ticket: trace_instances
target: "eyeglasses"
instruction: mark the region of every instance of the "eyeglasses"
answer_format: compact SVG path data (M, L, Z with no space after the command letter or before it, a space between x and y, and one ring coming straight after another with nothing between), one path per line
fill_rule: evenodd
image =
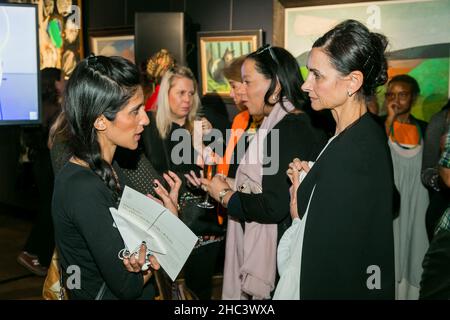
M397 97L401 100L405 100L409 97L411 93L409 92L402 91L402 92L395 93L391 92L387 92L385 95L385 97L386 99L391 101L397 99Z
M272 59L276 64L278 67L279 65L279 64L275 54L274 53L270 44L266 44L258 49L258 50L254 53L258 55L264 53L266 51L268 51Z

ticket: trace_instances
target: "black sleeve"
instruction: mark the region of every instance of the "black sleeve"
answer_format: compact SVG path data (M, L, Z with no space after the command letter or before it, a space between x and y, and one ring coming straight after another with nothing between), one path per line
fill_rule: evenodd
M432 177L439 176L437 168L438 163L440 156L440 138L443 133L445 126L445 112L441 112L433 116L426 130L426 133L424 137L424 146L422 162L421 178L424 185L429 188L433 188Z
M228 215L229 215L239 220L243 221L245 220L245 216L242 207L240 200L240 197L238 192L234 192L232 196L230 198L228 202L227 211Z
M156 121L153 112L146 112L150 120L150 124L144 127L144 130L142 136L142 141L141 143L143 147L145 155L157 172L161 173L166 171L169 169L165 151L163 145L164 141L160 136L156 126Z
M277 166L276 174L268 175L264 175L262 181L263 192L260 194L247 194L238 192L243 211L243 215L247 221L255 221L259 223L279 223L289 216L289 202L290 204L289 192L290 182L286 174L289 163L296 157L306 161L314 161L318 152L322 147L324 142L324 136L319 135L307 122L300 122L293 119L288 119L280 123L279 130L279 137L278 141L274 141L273 145L279 145L279 150L270 150L269 153L273 160L271 164ZM272 145L271 140L275 139L270 132L268 136L268 146Z
M302 292L313 299L320 297L346 299L352 298L365 299L394 299L394 264L392 222L393 181L392 170L389 166L390 162L386 157L387 151L381 156L371 152L370 148L358 150L354 144L348 144L334 153L335 157L325 158L320 167L316 168L318 177L308 214L303 247L302 274ZM369 276L368 268L374 265L378 267L381 273L381 290L368 290L366 283ZM298 189L299 211L305 213L310 193L303 194L302 186ZM318 283L328 284L326 288L317 287ZM311 181L304 179L305 186Z
M118 256L119 251L125 247L124 243L117 228L113 227L113 220L109 210L111 200L111 196L104 185L85 175L84 179L75 179L73 182L73 191L71 195L65 199L68 208L71 208L71 215L78 230L85 240L91 254L107 286L112 292L116 296L120 299L136 299L142 294L143 286L143 277L141 273L135 273L127 271Z
M450 299L450 274L448 271L450 268L450 230L443 230L434 236L423 261L423 272L420 287L420 299L443 299L447 300Z

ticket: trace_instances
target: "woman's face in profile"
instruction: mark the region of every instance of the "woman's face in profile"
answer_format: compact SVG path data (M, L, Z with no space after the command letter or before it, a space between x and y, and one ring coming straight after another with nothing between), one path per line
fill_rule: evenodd
M107 121L107 128L105 131L106 136L111 143L128 149L135 150L138 146L138 142L145 126L149 124L149 119L144 109L144 97L142 88L140 86L133 97L128 102L116 115L115 119L112 121Z
M176 119L187 118L188 115L192 108L193 102L193 97L195 93L194 84L192 80L184 77L175 77L169 90L168 97L169 95L169 104L170 110L172 114Z
M308 94L311 100L311 105L314 110L333 109L344 104L344 103L348 97L347 90L348 83L333 66L330 62L329 57L321 48L312 48L308 58L307 67L309 71L307 78L301 88Z
M255 61L252 59L246 59L242 66L241 71L243 82L242 90L241 88L238 93L241 93L241 97L243 105L245 105L249 111L252 116L263 115L264 106L265 106L264 98L269 88L271 83L271 79L266 79L263 75L256 70L255 65Z

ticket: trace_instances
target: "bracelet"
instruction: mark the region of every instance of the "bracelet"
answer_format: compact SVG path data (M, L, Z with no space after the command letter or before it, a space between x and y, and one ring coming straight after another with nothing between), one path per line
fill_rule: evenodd
M432 176L430 180L430 185L435 191L439 192L440 190L439 184L438 182L439 178L439 174L436 174Z
M226 188L224 189L223 190L219 192L219 200L220 204L224 207L224 198L227 193L233 190L229 188Z

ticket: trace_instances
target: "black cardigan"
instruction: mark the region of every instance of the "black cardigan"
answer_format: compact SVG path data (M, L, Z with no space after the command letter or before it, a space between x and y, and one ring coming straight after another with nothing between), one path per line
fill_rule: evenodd
M312 127L309 116L304 113L299 114L288 114L269 132L266 138L267 143L263 143L268 149L265 154L273 157L270 140L274 129L279 129L278 156L279 156L277 173L273 175L264 175L262 181L262 188L263 192L260 194L247 194L240 192L236 192L230 199L228 205L228 214L242 221L254 221L259 223L274 224L278 224L278 241L284 232L291 225L291 220L289 206L290 202L289 189L291 184L286 174L290 162L297 157L303 160L314 160L324 145L326 139L325 134Z
M148 126L144 127L144 131L142 135L142 142L146 156L158 173L162 174L163 172L167 172L167 170L171 170L181 174L190 172L190 170L199 171L199 167L195 165L195 160L197 154L193 147L189 132L185 129L173 122L172 124L170 132L164 140L160 135L156 126L155 114L152 112L147 112L150 122ZM178 129L185 130L188 135L189 133L190 153L190 157L189 161L180 164L172 162L171 155L172 150L180 141L171 141L172 133Z
M317 161L298 189L298 209L301 216L305 213L308 201L314 185L316 186L307 217L303 244L300 295L300 299L394 299L394 272L393 216L393 195L394 185L392 161L383 130L367 112L355 124L348 128L332 141ZM372 283L370 276L375 274L369 266L379 266L381 289L368 289L367 282Z
M106 289L103 298L107 300L126 299L154 299L155 291L152 278L144 287L142 274L127 271L118 256L119 251L125 247L123 240L118 230L113 224L113 219L108 208L117 206L111 191L104 183L92 170L67 161L56 177L52 208L52 213L55 230L55 238L61 265L63 270L67 271L69 266L75 265L80 268L81 282L81 287L69 290L70 299L94 299L103 283L106 282ZM128 184L126 178L117 171L122 185ZM63 276L65 280L72 274L64 272Z

